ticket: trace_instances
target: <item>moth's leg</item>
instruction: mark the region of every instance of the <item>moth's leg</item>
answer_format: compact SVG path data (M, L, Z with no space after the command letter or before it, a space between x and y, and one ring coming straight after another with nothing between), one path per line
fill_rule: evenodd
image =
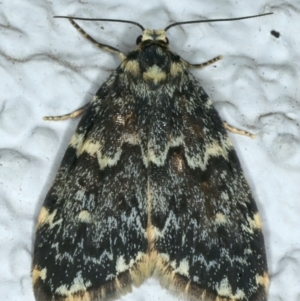
M58 121L65 120L73 118L75 118L80 115L87 109L90 104L89 102L88 104L87 104L80 108L75 111L71 112L71 113L59 116L45 116L44 115L43 120L54 121Z
M241 130L231 126L224 121L223 122L225 129L236 134L244 135L253 139L255 139L255 135L243 130Z
M217 61L222 59L222 56L218 56L206 62L198 64L192 64L187 61L182 59L184 63L187 66L185 67L192 68L198 68L200 69L212 64L216 62Z
M184 60L183 61L188 68L203 68L216 62L217 61L222 59L222 56L218 56L206 62L198 64L192 64ZM223 123L226 130L230 131L237 134L244 135L253 139L255 138L255 135L243 130L238 129L229 125L224 121Z
M119 50L111 46L104 44L98 42L85 32L74 20L70 18L69 20L71 23L81 34L95 45L100 48L104 50L118 55L120 60L123 61L126 57L126 55Z

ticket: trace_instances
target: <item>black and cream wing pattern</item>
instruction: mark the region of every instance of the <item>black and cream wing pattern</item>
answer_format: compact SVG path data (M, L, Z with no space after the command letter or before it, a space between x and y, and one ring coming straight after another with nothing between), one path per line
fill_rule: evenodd
M163 30L144 30L136 49L123 58L121 65L112 73L95 95L85 112L72 138L52 186L45 200L38 219L32 273L36 301L101 301L116 300L131 290L132 285L138 286L146 279L152 276L158 279L162 286L169 289L185 300L220 301L266 301L268 282L267 266L261 220L239 162L222 122L209 97L188 70L188 63L170 50Z

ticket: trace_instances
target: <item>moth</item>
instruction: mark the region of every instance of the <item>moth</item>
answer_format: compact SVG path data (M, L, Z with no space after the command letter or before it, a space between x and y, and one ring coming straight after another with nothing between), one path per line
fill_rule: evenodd
M162 30L150 30L135 22L123 20L99 19L94 20L122 22L137 25L143 32L136 40L137 48L126 55L116 48L97 42L80 28L74 19L91 20L65 16L87 38L101 48L119 56L121 64L105 81L89 104L68 115L45 118L49 120L59 120L84 114L70 142L52 186L46 197L38 218L32 268L32 279L36 301L101 301L114 300L131 291L132 285L138 286L149 277L156 277L162 285L184 299L195 301L265 301L269 282L261 219L235 151L226 132L230 127L223 123L208 96L190 72L189 68L201 68L216 62L220 57L198 64L191 64L170 50L166 31L174 26L192 23L237 20L260 16L261 15L231 19L203 20L173 23Z

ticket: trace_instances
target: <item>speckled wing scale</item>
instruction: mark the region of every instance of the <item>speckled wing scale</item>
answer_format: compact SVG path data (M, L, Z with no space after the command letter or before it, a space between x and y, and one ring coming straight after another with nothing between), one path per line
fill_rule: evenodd
M170 50L164 30L143 30L143 34L137 41L137 48L126 56L109 46L97 43L100 47L119 54L122 61L120 66L112 73L96 94L88 107L84 108L84 114L66 152L56 177L39 215L36 233L32 273L34 292L37 301L101 301L114 300L131 290L132 285L138 286L149 277L156 277L161 284L184 299L196 301L265 301L268 284L267 268L261 220L239 162L222 122L205 91L188 71L188 67L202 67L207 64L191 65ZM73 25L86 35L72 19Z

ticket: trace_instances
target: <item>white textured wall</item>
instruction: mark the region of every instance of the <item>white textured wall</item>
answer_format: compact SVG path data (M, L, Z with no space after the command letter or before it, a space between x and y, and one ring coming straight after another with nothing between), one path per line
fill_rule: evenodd
M236 17L273 11L274 15L261 18L228 23L196 24L171 29L168 35L172 49L190 62L202 62L221 54L225 58L212 66L193 72L213 100L223 119L236 126L255 133L258 137L254 140L238 135L231 135L233 141L263 218L265 238L271 281L269 301L300 301L300 133L299 129L300 117L300 37L300 0L280 1L255 0L251 1L219 0L201 1L148 1L147 5L138 1L77 1L1 0L0 6L0 299L4 301L24 300L33 301L30 276L31 254L33 247L35 223L39 209L48 190L78 120L45 123L41 118L46 115L60 115L74 110L89 101L108 75L118 64L118 59L98 49L82 38L66 19L53 19L53 15L72 15L84 17L120 18L137 21L150 28L164 27L171 22L204 18L223 18ZM134 48L136 37L140 34L138 28L122 24L92 23L79 23L99 41L115 46L126 52ZM152 279L122 299L129 301L176 300L169 293L160 288L159 284ZM271 29L280 32L280 37L276 38L270 34Z

